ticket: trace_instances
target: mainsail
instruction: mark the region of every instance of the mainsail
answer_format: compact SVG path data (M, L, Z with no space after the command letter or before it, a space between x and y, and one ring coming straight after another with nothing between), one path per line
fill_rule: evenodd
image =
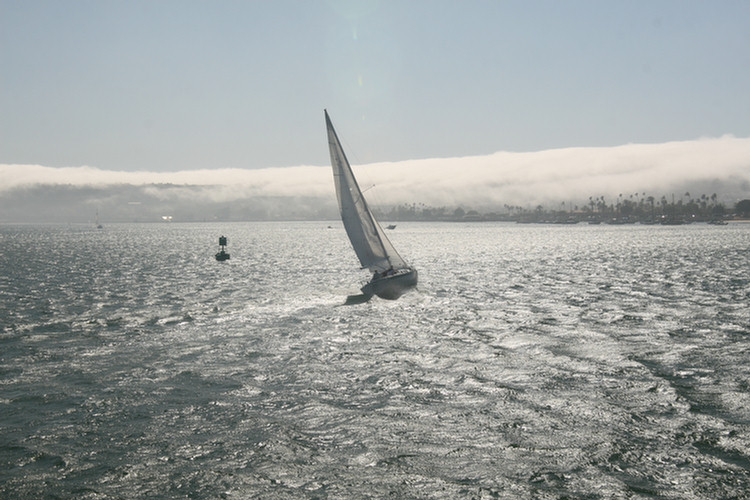
M339 207L346 232L363 268L367 268L372 272L381 273L390 269L406 269L410 267L399 255L370 211L355 178L327 112L325 111L329 147Z

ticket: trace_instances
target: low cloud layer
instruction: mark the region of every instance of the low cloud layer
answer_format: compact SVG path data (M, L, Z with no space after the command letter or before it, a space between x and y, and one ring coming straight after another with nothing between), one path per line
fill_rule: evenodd
M567 148L528 153L501 152L484 156L416 160L355 166L355 173L371 204L385 207L407 203L422 203L431 206L498 210L507 205L527 207L565 202L584 205L590 196L612 200L622 194L644 193L658 198L673 193L680 196L687 191L695 196L716 194L728 204L750 196L750 138L726 137L656 144L635 144L605 148ZM177 172L134 172L108 171L90 167L53 168L35 165L0 165L0 221L31 220L88 220L97 209L111 220L150 220L161 214L181 213L192 220L259 218L317 218L336 215L332 176L329 166L306 166L252 170L232 169L196 170Z

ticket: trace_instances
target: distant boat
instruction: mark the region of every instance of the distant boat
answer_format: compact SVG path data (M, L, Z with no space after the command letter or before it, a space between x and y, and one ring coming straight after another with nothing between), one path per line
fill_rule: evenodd
M95 224L96 228L100 229L104 228L103 227L99 220L99 214L98 210L96 211Z
M395 300L405 292L417 285L418 275L417 270L410 266L397 252L372 214L354 176L348 161L326 110L325 112L328 141L338 203L343 223L354 250L363 268L369 269L373 274L372 278L361 290L363 294L362 300L367 300L374 295L384 299Z
M215 255L216 261L224 261L230 259L230 254L225 251L225 247L227 246L227 239L224 235L219 238L220 251Z
M397 226L395 224L391 224L386 227L386 229L390 230L394 230Z

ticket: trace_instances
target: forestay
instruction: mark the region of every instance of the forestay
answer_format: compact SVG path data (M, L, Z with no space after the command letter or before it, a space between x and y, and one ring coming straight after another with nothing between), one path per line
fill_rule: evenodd
M360 189L326 110L325 114L330 154L333 171L338 202L344 226L357 256L362 266L373 272L382 272L392 268L396 269L409 268L408 264L401 258L370 211Z

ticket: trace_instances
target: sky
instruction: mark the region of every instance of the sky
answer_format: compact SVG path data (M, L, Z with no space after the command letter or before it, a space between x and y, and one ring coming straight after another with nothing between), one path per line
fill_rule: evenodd
M735 146L750 136L750 2L673 0L613 1L392 0L384 1L296 0L253 1L135 0L0 0L0 182L0 195L21 178L37 183L79 172L140 173L139 181L157 173L167 182L182 182L192 171L212 171L204 183L231 184L230 172L260 170L286 180L301 168L329 166L323 111L327 108L352 163L360 165L396 164L395 177L411 178L432 171L422 161L462 168L493 159L485 185L503 183L510 159L555 157L573 152L608 152L603 169L616 169L624 145L661 146L664 151L736 138ZM725 181L733 175L748 183L750 166L739 166L691 162L690 176ZM575 170L560 163L554 175L586 176L585 155L571 161ZM641 173L643 189L655 189L641 159L632 166ZM603 184L590 187L594 191L616 188ZM539 176L550 172L549 165L540 165Z

